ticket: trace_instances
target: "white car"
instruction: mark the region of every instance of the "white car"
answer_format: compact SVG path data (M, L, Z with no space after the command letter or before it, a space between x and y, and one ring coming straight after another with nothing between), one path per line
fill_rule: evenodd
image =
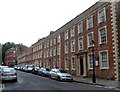
M13 68L2 68L1 73L1 77L2 81L7 80L15 80L13 81L17 82L17 73L15 69Z
M24 69L26 72L32 72L34 68L34 65L26 65Z
M0 64L0 74L2 69L3 68L8 68L8 66L1 66Z
M54 78L58 80L68 80L73 81L73 79L72 75L68 73L64 70L60 69L52 69L50 72L50 78Z

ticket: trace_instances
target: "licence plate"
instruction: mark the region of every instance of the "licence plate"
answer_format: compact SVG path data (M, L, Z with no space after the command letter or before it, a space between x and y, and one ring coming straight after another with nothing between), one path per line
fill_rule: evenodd
M10 76L12 74L4 74L4 76Z

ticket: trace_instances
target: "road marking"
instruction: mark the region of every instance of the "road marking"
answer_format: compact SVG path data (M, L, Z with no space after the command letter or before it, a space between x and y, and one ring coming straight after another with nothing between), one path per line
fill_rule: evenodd
M17 82L21 84L21 81L19 81Z
M2 91L5 87L5 85L4 84L0 84L0 91Z
M104 86L96 85L96 87L102 87Z

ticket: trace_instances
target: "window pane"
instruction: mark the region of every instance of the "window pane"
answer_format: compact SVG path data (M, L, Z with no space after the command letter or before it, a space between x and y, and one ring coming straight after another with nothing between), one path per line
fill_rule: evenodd
M89 34L88 35L88 45L89 47L93 46L93 41L92 43L93 38L93 34L91 33Z
M81 21L78 26L78 33L82 33L83 31L83 26Z
M92 17L89 17L87 20L87 26L88 30L90 27L91 29L93 25L92 21Z
M73 37L75 35L74 28L73 26L71 29L70 27L71 37Z
M91 53L89 56L89 68L93 68L93 64L92 55Z
M105 14L104 9L100 11L99 12L99 23L103 22L104 20L105 22Z
M83 39L81 38L79 38L79 50L82 50L83 48Z
M104 28L100 30L100 43L105 43L107 40L107 32L105 28Z
M72 58L72 69L75 69L75 58Z
M100 54L101 58L100 56L101 60L100 58L101 62L101 68L107 68L108 66L108 61L107 52L101 52Z

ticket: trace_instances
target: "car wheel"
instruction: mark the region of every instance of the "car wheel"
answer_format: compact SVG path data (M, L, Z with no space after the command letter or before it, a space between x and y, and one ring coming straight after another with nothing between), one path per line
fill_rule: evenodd
M59 77L58 75L57 80L60 81L60 76Z
M49 78L52 79L51 75L49 75Z
M16 82L17 82L17 78L13 81Z

